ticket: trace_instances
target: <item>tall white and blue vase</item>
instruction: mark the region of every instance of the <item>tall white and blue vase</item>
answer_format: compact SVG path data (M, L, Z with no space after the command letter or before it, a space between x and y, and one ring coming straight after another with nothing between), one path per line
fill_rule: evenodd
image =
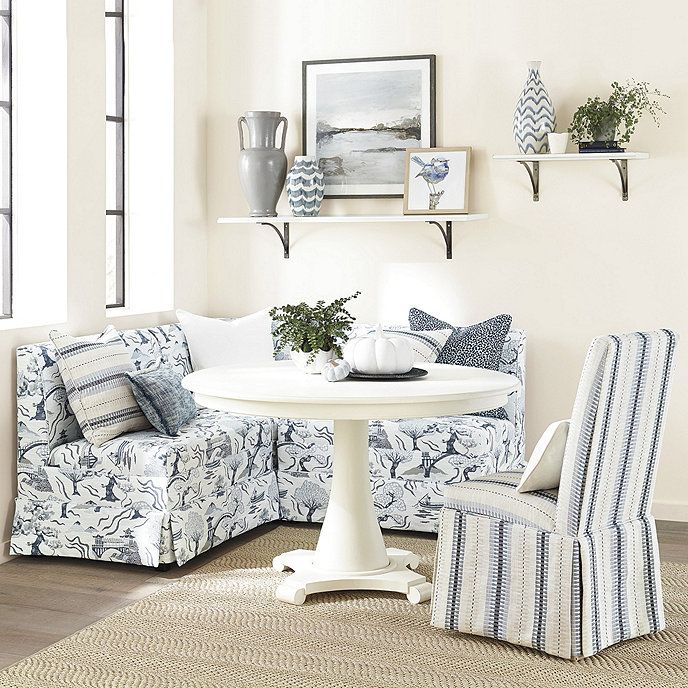
M296 156L294 163L287 176L287 195L290 208L294 216L318 216L324 194L324 176L318 165L316 158L307 156Z
M528 154L548 153L547 133L554 132L556 125L556 116L554 107L540 76L540 61L529 61L528 66L528 77L518 101L514 115L513 128L515 139L521 153Z

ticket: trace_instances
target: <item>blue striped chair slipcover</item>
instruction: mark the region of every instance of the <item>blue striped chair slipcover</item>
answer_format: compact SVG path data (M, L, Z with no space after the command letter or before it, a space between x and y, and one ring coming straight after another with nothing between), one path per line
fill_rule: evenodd
M665 628L655 523L650 510L677 338L673 332L664 331L605 336L595 339L588 351L573 410L559 489L517 494L520 472L497 474L448 487L440 520L432 614L433 626L500 639L566 658L592 655L617 642Z

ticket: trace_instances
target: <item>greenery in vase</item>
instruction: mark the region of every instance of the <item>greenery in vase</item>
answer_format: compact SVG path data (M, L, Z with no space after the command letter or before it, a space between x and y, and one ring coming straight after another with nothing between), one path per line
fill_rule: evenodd
M337 357L342 357L341 345L346 342L354 318L345 307L346 303L359 296L362 292L358 291L352 295L337 299L328 304L323 300L319 300L313 307L303 302L296 305L289 304L271 309L269 314L278 324L272 332L280 347L290 346L294 349L309 354L308 362L313 362L318 351L334 351Z
M569 130L573 142L595 141L606 132L609 132L613 139L618 131L618 143L628 143L642 115L648 112L659 127L659 113L665 113L656 98L668 96L655 89L650 89L649 83L629 80L625 85L615 81L611 85L612 90L608 99L603 101L600 97L590 98L575 111Z

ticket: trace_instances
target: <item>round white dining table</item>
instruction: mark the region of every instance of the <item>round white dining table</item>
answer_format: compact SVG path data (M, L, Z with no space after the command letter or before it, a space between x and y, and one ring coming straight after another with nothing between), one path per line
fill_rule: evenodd
M263 367L245 368L219 366L195 372L183 378L183 386L193 392L198 405L245 415L334 421L334 457L332 485L325 517L315 551L298 550L278 555L272 562L278 572L290 569L294 572L278 586L276 598L300 606L311 593L347 590L384 590L406 594L409 602L418 603L430 599L433 586L414 570L419 564L418 556L409 551L385 547L373 504L368 453L368 421L372 419L401 419L459 415L501 407L520 384L516 377L500 372L452 365L426 364L428 376L411 380L367 381L348 379L336 383L328 382L323 376L302 373L290 360Z

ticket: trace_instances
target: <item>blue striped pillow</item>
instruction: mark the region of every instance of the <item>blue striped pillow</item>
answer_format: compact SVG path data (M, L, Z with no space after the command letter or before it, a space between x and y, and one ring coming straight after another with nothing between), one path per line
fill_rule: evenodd
M140 406L150 423L161 433L172 436L177 435L181 427L195 417L197 410L192 394L181 385L182 377L169 366L161 365L154 369L128 373L132 386L134 394Z
M49 335L56 349L58 368L64 382L68 400L85 438L94 445L98 446L127 432L146 429L150 426L135 399L127 373L134 370L129 353L117 330L109 325L99 336L79 338L54 330Z

